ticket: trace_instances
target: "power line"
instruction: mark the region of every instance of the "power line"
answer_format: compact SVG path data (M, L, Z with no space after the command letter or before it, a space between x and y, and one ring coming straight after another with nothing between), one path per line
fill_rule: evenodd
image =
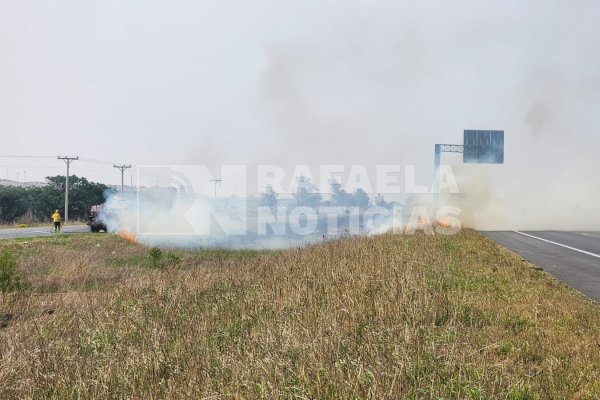
M12 158L43 159L50 159L55 158L55 156L35 155L26 155L4 154L0 154L0 158ZM83 162L93 163L100 164L109 165L113 165L113 162L91 158L85 157L79 157L79 160Z
M114 172L111 170L103 170L91 168L84 167L78 166L74 166L71 168L75 171L85 171L94 172L100 174L114 176Z
M107 165L113 165L113 162L106 161L94 159L93 158L81 157L81 161L86 162L98 164Z
M55 156L35 155L26 155L4 154L0 154L0 158L29 159L42 159L55 158ZM77 157L77 160L86 163L102 165L113 165L114 168L114 163L109 161L86 157ZM48 168L57 169L57 167L49 167L26 165L6 165L3 167L10 168L20 168L41 169ZM110 174L109 170L104 171L88 168L77 166L79 167L73 167L77 170L81 170L92 171L97 173L106 174ZM161 175L154 174L145 170L144 171L144 175L145 175L163 178L163 176ZM128 165L129 168L135 168L137 164ZM124 179L122 176L122 188L124 185Z
M69 170L70 164L71 162L79 159L79 157L73 157L63 156L65 157L58 156L57 158L61 160L66 161L65 162L67 166L67 172L65 182L66 182L65 187L65 223L69 222L68 221L68 205L69 183Z
M5 158L54 158L54 156L43 156L25 155L16 155L0 154L0 157Z
M122 164L124 165L113 165L113 167L119 169L121 172L121 193L123 193L124 189L124 171L132 167L131 165L126 165Z
M61 169L61 167L51 166L40 166L22 165L0 165L0 168L19 168L38 169Z

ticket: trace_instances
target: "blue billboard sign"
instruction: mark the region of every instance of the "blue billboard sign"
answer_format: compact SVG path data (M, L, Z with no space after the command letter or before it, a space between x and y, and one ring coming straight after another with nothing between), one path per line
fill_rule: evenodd
M492 130L464 130L463 155L463 163L479 163L500 164L504 164L504 131Z

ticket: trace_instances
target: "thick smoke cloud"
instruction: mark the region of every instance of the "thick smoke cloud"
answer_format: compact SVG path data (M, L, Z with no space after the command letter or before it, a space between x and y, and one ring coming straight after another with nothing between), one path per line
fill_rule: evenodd
M458 155L444 154L441 162L453 165L462 194L456 197L405 194L386 198L409 204L441 205L442 200L461 207L465 225L489 229L596 229L600 220L597 157L600 146L600 131L596 115L600 105L600 54L597 50L599 3L594 1L510 1L500 2L460 1L268 1L180 2L177 6L152 0L140 4L108 0L92 6L66 1L45 5L21 0L0 13L0 45L5 56L0 66L0 119L5 132L10 132L15 153L45 153L58 147L65 153L77 153L83 144L93 143L91 157L141 164L201 164L215 169L224 164L245 164L251 172L260 164L276 164L290 169L301 163L316 168L322 164L365 165L372 175L377 164L416 165L418 183L430 185L433 174L433 144L461 142L463 129L503 129L507 137L504 166L462 165ZM255 177L248 175L248 194L257 196L261 190Z
M315 168L323 164L366 165L374 182L373 168L379 164L416 164L418 182L430 185L433 174L433 144L438 143L461 143L463 129L504 129L506 134L505 165L462 165L460 156L444 153L442 162L454 165L461 193L457 196L405 194L391 197L414 207L425 205L432 211L444 205L460 206L463 225L484 229L598 229L600 218L595 160L600 144L599 126L593 115L600 103L600 55L592 49L599 30L592 16L600 7L592 3L505 3L491 7L472 2L444 3L431 1L403 7L386 2L354 2L348 3L328 2L315 6L293 6L294 29L286 35L267 36L261 44L265 57L264 67L256 74L257 98L252 117L242 117L244 140L238 143L212 138L209 143L211 162L240 162L251 166L262 163L278 164L291 169L297 164L307 164ZM190 155L189 162L205 159L203 150ZM227 121L222 129L233 131L240 128ZM244 151L246 144L251 143L252 151Z
M501 166L461 165L459 156L443 155L443 162L454 164L462 194L457 200L436 196L410 196L410 202L416 204L456 203L462 208L464 225L485 229L600 229L599 189L595 159L600 146L599 124L593 118L600 101L600 58L592 43L600 32L591 15L600 7L592 3L507 3L490 8L468 2L453 3L452 7L425 2L413 7L402 8L380 3L373 7L360 7L323 13L312 20L311 29L293 40L272 46L263 86L265 109L270 110L278 133L274 147L285 147L285 158L300 162L306 159L350 163L359 160L369 165L391 162L416 164L424 182L431 178L433 143L461 143L462 129L504 129L506 133L506 164Z

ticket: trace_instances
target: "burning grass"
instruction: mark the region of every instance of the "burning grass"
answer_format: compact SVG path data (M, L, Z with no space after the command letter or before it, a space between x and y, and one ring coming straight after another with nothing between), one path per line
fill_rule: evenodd
M347 239L306 248L275 252L210 250L195 251L149 249L111 235L79 235L0 242L0 251L9 251L16 257L21 283L20 290L0 294L0 397L74 398L114 397L213 398L512 398L600 398L600 307L472 231L466 230L455 236L395 235Z

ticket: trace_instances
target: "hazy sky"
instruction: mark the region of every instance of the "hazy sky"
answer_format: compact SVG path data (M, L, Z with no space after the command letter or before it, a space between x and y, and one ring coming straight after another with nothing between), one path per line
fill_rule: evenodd
M598 51L600 3L596 1L291 1L37 1L19 0L0 3L0 154L57 156L66 154L117 163L150 164L336 164L416 164L428 175L435 142L461 143L463 128L506 130L506 172L530 171L541 179L573 169L572 180L583 170L598 170L600 89L600 55ZM65 172L63 163L55 159L0 159L0 178L26 169L28 180ZM109 183L117 183L120 174L109 165L81 161L73 164L73 173Z

